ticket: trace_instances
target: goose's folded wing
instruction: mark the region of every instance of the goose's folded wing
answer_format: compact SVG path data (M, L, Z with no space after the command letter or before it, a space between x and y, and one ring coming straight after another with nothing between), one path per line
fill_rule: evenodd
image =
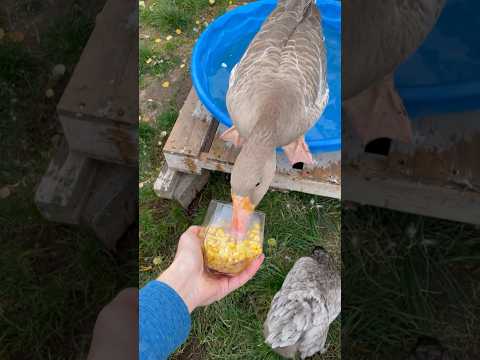
M323 32L318 8L313 4L309 9L302 22L297 26L295 31L290 37L282 52L279 70L280 74L291 81L294 81L297 87L303 89L305 105L307 108L320 107L326 96L328 100L328 86L326 78L327 70L326 53L324 42Z
M293 345L297 343L306 329L312 324L312 313L309 303L305 302L301 293L283 292L278 292L275 297L265 323L265 327L267 331L266 338L266 342L273 348L285 347Z
M231 86L243 87L246 83L258 80L263 75L267 73L277 73L282 59L282 51L290 38L304 17L305 7L313 1L311 0L281 0L278 5L268 17L250 44L247 50L241 59L234 77L231 77Z

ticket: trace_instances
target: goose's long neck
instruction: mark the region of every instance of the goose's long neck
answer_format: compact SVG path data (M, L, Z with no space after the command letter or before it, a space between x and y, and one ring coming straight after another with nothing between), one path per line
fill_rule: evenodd
M252 131L244 146L249 148L253 147L261 149L270 149L275 148L275 129L273 126L269 126L265 121L259 121L255 126Z

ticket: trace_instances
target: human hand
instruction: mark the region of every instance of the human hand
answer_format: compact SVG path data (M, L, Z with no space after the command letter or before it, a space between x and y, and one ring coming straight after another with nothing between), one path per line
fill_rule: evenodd
M94 329L92 342L88 356L88 360L96 360L111 359L126 360L138 358L138 300L139 292L137 288L129 288L122 291L107 305L102 309L97 318Z
M249 281L257 272L265 258L263 254L256 259L241 273L233 277L211 274L205 270L202 249L202 240L199 236L201 227L197 226L192 226L181 236L179 242L176 254L174 260L167 270L160 275L157 280L164 282L173 288L185 302L191 313L196 307L208 305L223 298Z

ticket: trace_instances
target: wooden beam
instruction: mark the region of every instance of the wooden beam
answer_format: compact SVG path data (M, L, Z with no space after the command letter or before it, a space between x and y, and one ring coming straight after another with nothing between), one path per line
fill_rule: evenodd
M102 11L97 17L96 25L59 103L57 109L67 140L71 149L85 154L95 159L136 167L138 155L138 94L134 91L138 86L138 14L137 3L132 0L121 1L109 0Z
M78 224L80 220L80 216L88 196L90 187L97 170L97 167L94 161L79 153L71 151L68 147L67 143L63 140L50 163L46 173L42 178L35 194L35 202L42 215L50 221L71 224Z

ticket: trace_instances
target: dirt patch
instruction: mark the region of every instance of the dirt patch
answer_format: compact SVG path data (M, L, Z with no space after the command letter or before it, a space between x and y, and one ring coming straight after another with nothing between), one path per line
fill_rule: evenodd
M153 122L158 115L172 107L181 108L184 102L187 97L192 85L189 73L183 69L177 68L172 71L163 79L156 78L147 80L148 84L145 89L140 91L140 112L142 115L142 121L149 122ZM169 86L165 88L161 85L165 81L169 81Z
M190 341L188 343L184 349L181 353L178 353L173 356L172 355L172 360L204 360L207 358L202 347L199 342L195 337L191 337Z

